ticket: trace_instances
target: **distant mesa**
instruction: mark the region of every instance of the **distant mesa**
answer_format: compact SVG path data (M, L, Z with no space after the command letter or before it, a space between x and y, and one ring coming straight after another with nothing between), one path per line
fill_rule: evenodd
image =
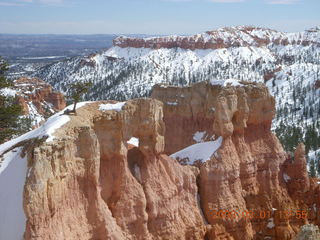
M243 47L254 46L258 47L265 46L271 43L278 45L283 45L294 44L306 46L306 45L313 44L320 46L319 40L315 36L319 33L319 28L309 29L302 33L286 33L266 28L262 28L249 26L239 26L237 27L228 27L206 32L204 33L188 36L171 36L163 37L141 38L133 38L121 36L113 40L114 46L125 48L129 47L138 48L149 48L153 49L168 48L178 48L194 50L195 49L215 49L235 47Z

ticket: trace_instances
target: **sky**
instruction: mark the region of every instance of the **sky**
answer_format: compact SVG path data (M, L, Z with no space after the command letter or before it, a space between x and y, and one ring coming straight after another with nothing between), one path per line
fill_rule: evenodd
M194 34L227 26L250 25L269 28L289 32L301 31L320 25L320 0L0 0L0 33L29 34L150 34L154 35L177 34Z

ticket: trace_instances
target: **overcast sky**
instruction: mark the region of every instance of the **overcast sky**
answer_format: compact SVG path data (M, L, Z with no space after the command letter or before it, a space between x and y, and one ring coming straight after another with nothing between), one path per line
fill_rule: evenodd
M301 31L316 26L320 26L320 0L0 0L0 33L27 33L46 34L50 33L79 34L113 33L118 34L134 33L151 34L193 34L226 26L245 25L252 25L266 27L284 31Z

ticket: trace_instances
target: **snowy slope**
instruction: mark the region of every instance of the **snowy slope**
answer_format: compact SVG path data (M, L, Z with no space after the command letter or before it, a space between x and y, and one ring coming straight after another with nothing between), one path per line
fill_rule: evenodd
M11 151L5 154L4 159L0 166L0 210L1 214L0 223L0 239L6 239L19 240L23 239L23 235L25 230L26 221L26 217L24 213L23 206L23 197L24 185L27 173L27 159L20 156L21 148L17 148L15 151Z
M320 117L320 90L315 88L316 82L320 80L320 27L296 33L285 33L268 29L241 26L237 27L219 29L192 36L174 36L154 38L147 38L142 41L152 46L156 43L163 42L192 41L216 42L221 41L228 47L222 47L215 49L190 49L173 47L169 48L119 47L129 39L124 37L116 40L117 45L103 52L84 58L75 58L47 66L38 71L36 75L50 83L57 89L63 92L67 92L69 84L75 81L92 81L94 85L91 91L85 98L92 100L107 99L124 100L137 97L148 96L153 85L157 83L166 83L174 85L186 85L201 81L217 81L225 79L235 79L249 81L265 82L276 99L277 105L277 115L272 128L276 129L282 122L287 126L300 126L304 135L308 126L313 126L319 133Z
M252 29L248 35L240 28L219 29L210 33L211 38L221 38L224 42L241 41L247 43L237 47L213 49L202 49L162 48L158 49L148 48L138 48L130 47L124 48L116 46L99 54L92 55L86 58L75 58L46 66L37 72L37 76L52 84L58 90L66 92L70 83L77 81L91 81L95 84L93 90L88 97L95 100L100 99L112 99L121 100L148 95L152 86L157 83L165 82L176 85L184 85L199 81L217 79L227 79L232 78L251 81L265 81L268 74L280 68L284 79L286 79L286 69L293 64L298 64L302 67L311 64L319 73L320 39L320 30L316 29L298 33L283 33L268 29ZM256 39L268 39L268 44L256 44ZM286 45L277 44L276 38L285 41ZM176 41L178 36L168 37L167 41ZM208 33L198 35L205 39ZM157 41L151 38L146 41Z

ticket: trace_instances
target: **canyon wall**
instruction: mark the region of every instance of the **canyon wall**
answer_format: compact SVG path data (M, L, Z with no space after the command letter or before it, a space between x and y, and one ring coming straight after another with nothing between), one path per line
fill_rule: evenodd
M218 136L223 136L223 143L217 154L201 166L198 181L202 209L209 224L207 235L209 239L292 239L301 226L308 221L319 223L320 189L315 180L310 180L307 173L305 154L303 145L298 146L295 155L291 158L283 149L279 141L271 131L271 122L275 112L275 101L263 84L242 82L225 86L213 83L200 82L190 87L174 87L159 85L155 86L152 93L152 97L164 102L164 119L166 127L165 142L165 152L170 154L197 142L193 139L197 132L202 132L204 137L203 141L214 139ZM306 211L307 217L300 217L300 211ZM289 211L291 216L283 215Z

